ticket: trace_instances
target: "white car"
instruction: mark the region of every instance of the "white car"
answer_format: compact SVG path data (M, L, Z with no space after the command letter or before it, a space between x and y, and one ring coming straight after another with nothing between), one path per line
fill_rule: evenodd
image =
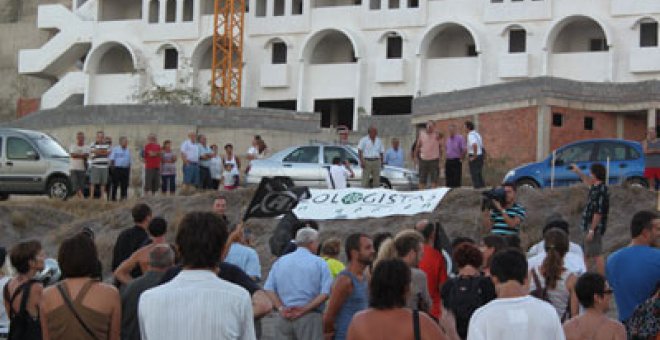
M349 186L354 187L360 187L362 170L357 151L354 147L339 145L304 145L290 147L274 154L268 158L253 160L246 178L247 184L258 184L262 177L286 176L291 178L296 185L323 188L327 188L326 179L326 173L334 157L340 157L342 163L347 160L355 174L354 178L349 178ZM381 171L380 187L402 190L416 190L419 181L417 172L403 168L385 165Z

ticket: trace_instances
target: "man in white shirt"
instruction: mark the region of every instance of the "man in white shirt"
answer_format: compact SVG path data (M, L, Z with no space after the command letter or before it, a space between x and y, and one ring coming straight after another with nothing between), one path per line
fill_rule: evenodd
M382 167L383 161L384 148L381 139L377 137L378 130L374 126L370 126L368 130L368 136L363 137L359 142L358 147L359 156L362 168L362 173L361 184L363 188L368 188L379 187L380 183L380 171Z
M498 298L479 308L475 311L470 320L467 340L498 340L523 339L546 340L564 340L565 338L561 323L553 306L546 302L531 296L526 285L528 267L524 254L514 249L505 249L495 254L492 259L490 269L491 277L496 288Z
M86 184L86 176L87 162L90 152L89 146L85 145L85 138L84 133L81 131L76 134L76 142L69 147L69 152L71 157L70 174L73 192L75 193L78 198L83 198L82 190Z
M354 178L354 173L347 160L342 166L340 157L335 157L332 161L333 164L327 169L326 174L326 182L328 186L328 189L343 189L348 187L348 178Z
M474 188L483 188L485 184L482 176L482 172L484 161L483 153L484 149L482 137L475 129L474 123L468 120L465 124L466 129L468 132L467 141L468 139L467 151L469 163L469 168L472 181Z
M255 339L252 305L249 294L245 289L217 277L218 266L228 235L226 222L213 212L194 212L186 215L180 223L176 241L180 253L183 270L170 282L146 291L141 295L138 310L141 335L142 340L217 339L240 339L250 340Z
M584 259L584 254L582 248L577 244L573 242L569 242L569 249L564 258L564 265L567 270L579 276L587 271L586 265ZM546 256L545 247L545 243L542 239L542 241L532 246L528 251L527 255L529 268L539 267L543 262ZM549 222L543 229L543 234L552 229L557 228L562 230L568 234L569 230L569 226L567 222L561 219L557 219Z
M189 190L191 186L197 188L200 186L200 170L199 166L200 156L200 151L196 142L197 140L197 136L196 132L192 131L188 135L188 139L182 143L180 149L183 162L183 175L184 173L183 186L183 190Z

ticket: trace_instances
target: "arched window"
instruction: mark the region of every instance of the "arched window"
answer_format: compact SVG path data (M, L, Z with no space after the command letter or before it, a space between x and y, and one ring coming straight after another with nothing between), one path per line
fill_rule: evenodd
M148 22L151 23L156 23L159 21L160 1L158 0L151 0L149 3L149 18Z
M355 53L351 42L346 35L338 31L333 31L328 33L322 38L318 42L314 47L311 57L311 64L351 63L356 62Z
M401 36L396 33L392 32L387 35L386 44L386 59L402 59L402 43L403 41Z
M609 48L605 33L602 27L593 19L586 17L576 17L564 24L556 35L552 50L555 53L574 53L607 51Z
M640 47L658 47L658 22L654 20L650 19L645 19L639 23L639 27L640 43Z
M428 58L447 58L470 57L477 57L475 41L470 32L463 26L456 24L451 24L437 32L431 41L428 48L427 55Z
M175 48L169 47L164 49L164 61L163 68L168 70L177 69L178 67L178 61L179 57L178 52Z
M135 68L131 54L124 46L118 44L108 49L99 60L98 65L97 74L113 74L130 73L135 72Z
M193 0L184 0L183 7L183 21L185 22L189 22L193 21L193 18L194 4Z
M167 0L166 5L166 22L171 23L176 21L176 0Z
M281 41L277 41L272 43L272 64L286 64L287 62L287 48L286 43L285 43Z
M509 53L522 53L526 52L526 38L527 34L525 29L519 28L513 28L509 30Z

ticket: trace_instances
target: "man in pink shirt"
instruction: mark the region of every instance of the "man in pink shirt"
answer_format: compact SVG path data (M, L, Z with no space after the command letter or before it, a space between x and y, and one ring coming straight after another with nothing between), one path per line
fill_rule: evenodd
M426 126L426 130L420 132L413 155L415 157L419 157L419 189L425 189L428 180L431 188L435 188L438 187L439 169L441 154L441 140L440 136L435 130L435 122L429 121Z

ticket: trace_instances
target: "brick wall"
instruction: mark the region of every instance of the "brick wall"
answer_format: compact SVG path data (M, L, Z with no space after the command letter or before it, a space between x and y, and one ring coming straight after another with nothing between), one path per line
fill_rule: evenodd
M479 130L484 141L484 145L487 151L488 157L499 158L503 160L506 164L515 165L528 162L536 161L537 130L537 107L529 107L505 111L485 113L479 115Z
M636 116L626 116L624 120L624 139L639 141L643 140L646 136L647 126L647 122L646 115L640 115Z
M589 111L557 107L551 107L552 114L560 112L563 116L563 123L561 127L551 125L550 136L550 143L551 149L555 149L563 145L580 140L595 138L617 138L616 119L616 113L598 112ZM593 117L593 130L585 130L584 121L586 117Z

